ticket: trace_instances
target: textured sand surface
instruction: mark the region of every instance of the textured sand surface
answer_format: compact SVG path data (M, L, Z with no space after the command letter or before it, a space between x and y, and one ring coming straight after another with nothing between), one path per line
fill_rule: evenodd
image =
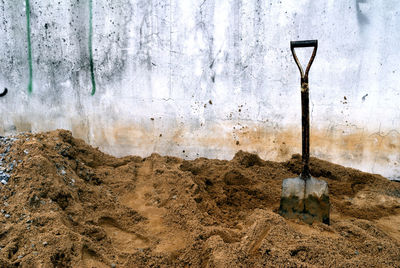
M7 185L1 185L0 246L0 266L43 267L147 267L187 266L200 267L289 267L400 267L400 184L388 180L380 176L361 172L317 159L311 157L311 175L329 183L331 205L331 225L320 224L307 225L295 220L286 220L277 213L283 179L295 177L302 171L300 155L294 155L290 161L280 163L261 160L257 155L239 151L231 161L213 160L202 158L191 161L154 154L146 158L134 157L115 158L91 147L64 130L35 134L21 134L4 155L3 166L16 161Z

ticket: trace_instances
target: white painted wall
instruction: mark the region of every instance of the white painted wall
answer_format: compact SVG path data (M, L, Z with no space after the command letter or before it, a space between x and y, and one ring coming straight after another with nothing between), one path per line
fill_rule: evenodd
M97 93L91 97L88 44L89 26L89 0L31 1L31 30L33 61L33 93L28 95L27 27L24 1L0 1L0 88L7 87L10 93L0 100L1 126L3 133L28 130L39 131L61 128L71 129L74 134L115 155L135 154L145 156L153 152L191 158L200 156L230 159L239 148L258 153L265 159L282 160L301 150L299 74L289 50L289 40L308 39L319 39L319 49L310 73L312 141L312 155L370 172L380 173L391 178L400 177L400 115L398 105L400 101L400 2L393 0L318 1L314 0L284 1L242 0L93 0L93 47Z

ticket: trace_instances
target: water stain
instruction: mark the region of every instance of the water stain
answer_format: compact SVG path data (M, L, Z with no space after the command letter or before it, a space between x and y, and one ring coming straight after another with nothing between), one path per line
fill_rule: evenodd
M183 124L170 128L166 127L167 123L158 125L130 122L116 123L106 126L100 122L89 125L82 123L72 123L73 135L84 140L106 152L117 156L134 155L145 157L155 152L165 155L192 158L203 157L225 159L231 159L238 150L242 150L258 154L262 159L276 161L287 161L293 154L301 153L301 128L297 126L288 126L284 128L278 128L244 121L239 128L236 122L224 121L213 124L209 123L203 127L195 128ZM400 175L400 155L397 151L400 147L400 133L395 130L384 132L370 132L355 128L350 129L345 127L336 126L327 128L311 129L311 155L328 161L374 173L378 173L391 178ZM29 129L28 125L24 124L18 129Z
M360 26L364 26L370 23L368 18L363 12L360 6L363 4L367 3L367 0L356 0L356 3L357 19Z

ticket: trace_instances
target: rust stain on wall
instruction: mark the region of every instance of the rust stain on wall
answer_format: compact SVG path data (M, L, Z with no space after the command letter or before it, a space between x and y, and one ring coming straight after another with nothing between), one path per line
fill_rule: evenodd
M70 128L75 136L84 140L106 152L117 156L134 155L147 156L154 152L164 155L171 155L191 159L199 157L226 159L231 159L238 150L242 150L256 153L263 159L275 161L285 161L296 153L301 153L301 130L299 126L281 128L246 122L225 121L203 125L196 127L174 123L157 121L141 122L119 122L108 126L92 118L90 126L86 121L72 122ZM395 130L371 133L360 129L353 128L329 127L331 128L311 129L311 155L323 159L336 163L370 172L377 173L393 178L400 176L400 152L400 133ZM16 131L28 131L32 128L30 124L22 120L15 120Z

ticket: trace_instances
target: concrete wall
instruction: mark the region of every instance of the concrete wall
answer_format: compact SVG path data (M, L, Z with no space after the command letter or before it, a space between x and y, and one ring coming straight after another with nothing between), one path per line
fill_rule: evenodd
M74 134L114 155L132 154L146 156L153 152L189 158L204 157L229 159L240 149L258 153L263 159L284 160L301 151L299 74L289 50L289 40L319 39L319 49L310 73L311 107L311 155L338 163L395 178L400 176L400 115L399 111L400 95L400 2L395 0L316 1L312 0L287 1L257 0L64 0L18 1L0 0L0 90L6 86L10 93L0 100L0 132L39 131L63 128L72 130ZM93 76L97 91L92 95L93 86L90 67L90 19L92 15L92 30ZM32 93L28 92L30 65L32 69ZM29 63L29 50L33 59Z

